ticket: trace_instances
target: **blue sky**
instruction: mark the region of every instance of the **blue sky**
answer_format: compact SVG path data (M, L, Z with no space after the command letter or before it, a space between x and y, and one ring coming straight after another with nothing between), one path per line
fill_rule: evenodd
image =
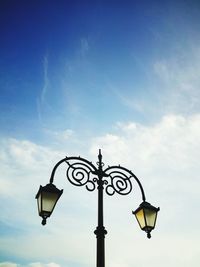
M180 58L190 44L190 38L198 39L198 14L195 3L192 9L189 4L177 3L173 4L144 2L140 4L136 2L129 2L125 5L119 2L92 2L54 1L10 1L2 1L1 16L2 21L1 68L2 77L1 82L2 86L1 111L3 115L1 121L4 131L12 135L14 125L17 134L24 133L32 137L41 135L41 127L51 128L54 124L56 129L74 128L81 131L87 125L88 130L92 132L99 128L107 130L117 120L133 120L151 122L152 119L157 119L157 111L151 110L151 116L141 111L142 107L129 107L126 99L135 99L145 103L147 96L150 103L156 101L160 92L158 80L152 70L152 66L155 60L163 60L174 57L174 53ZM35 125L30 134L30 125Z
M0 7L0 145L0 206L1 210L0 223L0 267L53 267L76 266L89 267L95 265L95 237L92 233L96 226L96 194L72 186L66 183L64 167L59 170L60 179L56 179L56 185L64 189L64 193L47 225L42 227L38 216L34 197L40 184L47 184L53 165L66 155L71 156L83 156L95 163L98 149L102 148L104 165L120 164L132 170L141 180L146 192L148 201L161 208L156 229L148 241L131 216L131 211L140 204L141 198L136 185L134 197L105 197L106 202L105 215L105 225L108 232L106 239L106 262L110 267L150 266L193 267L199 264L199 233L198 220L199 186L200 114L200 1L54 1L42 1L0 0Z

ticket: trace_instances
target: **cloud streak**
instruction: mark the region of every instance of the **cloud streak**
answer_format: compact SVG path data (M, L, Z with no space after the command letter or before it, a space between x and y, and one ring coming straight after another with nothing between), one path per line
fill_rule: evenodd
M90 47L89 45L89 41L88 38L81 38L81 44L80 53L82 57L85 57L89 51Z
M48 70L48 55L44 56L43 64L44 72L44 83L41 93L41 103L44 103L46 94L47 94L47 89L49 85Z
M118 97L122 104L137 114L140 114L149 120L158 121L164 116L170 114L179 114L185 116L197 113L199 112L200 100L200 78L199 74L200 70L200 52L199 47L192 41L187 44L183 44L178 47L175 54L174 50L170 52L168 50L168 54L160 55L151 59L148 63L142 75L144 74L145 80L138 84L133 81L131 85L129 82L129 90L124 91L120 88L115 87L114 93ZM148 77L146 74L148 71Z
M46 98L47 92L49 85L48 68L49 63L48 60L48 55L45 55L43 59L43 86L41 90L41 93L38 99L37 100L38 117L41 124L42 124L43 119L42 118L43 108L46 103Z

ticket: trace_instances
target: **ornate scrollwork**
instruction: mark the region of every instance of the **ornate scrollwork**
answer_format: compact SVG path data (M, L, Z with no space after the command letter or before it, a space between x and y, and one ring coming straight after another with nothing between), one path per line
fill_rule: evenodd
M96 170L94 166L89 162L84 159L80 158L74 158L76 157L72 158L66 158L66 160L65 161L68 166L66 173L67 179L68 177L69 182L76 186L85 186L88 191L92 191L96 189L96 186L97 178L94 177Z
M130 179L133 177L127 169L116 166L112 166L114 167L108 167L105 171L106 174L110 179L107 178L106 181L104 179L105 189L105 190L108 195L113 195L116 191L118 194L125 195L129 194L132 190L132 184Z
M66 157L58 162L54 167L52 171L50 179L50 183L53 183L55 173L59 165L65 162L68 166L66 173L67 179L68 177L69 182L76 186L85 186L88 191L93 191L97 188L104 188L107 194L111 196L116 192L121 195L125 195L129 194L132 190L132 185L131 178L135 179L140 188L142 196L143 201L145 201L145 194L142 185L138 179L133 172L121 166L113 166L109 167L104 170L101 168L105 165L102 161L102 156L99 152L99 160L97 164L98 168L93 165L92 163L85 159L80 157Z

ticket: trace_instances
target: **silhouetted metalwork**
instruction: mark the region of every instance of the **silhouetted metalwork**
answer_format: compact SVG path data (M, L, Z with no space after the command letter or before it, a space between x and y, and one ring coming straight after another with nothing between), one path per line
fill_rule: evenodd
M98 226L94 232L97 238L97 267L105 267L105 258L104 239L107 232L103 224L103 192L104 192L111 196L117 193L121 195L128 195L132 190L132 178L136 181L140 189L142 197L142 202L139 207L133 213L136 217L141 229L147 233L147 237L151 238L150 232L154 229L159 208L156 208L147 202L146 199L143 187L139 180L133 172L121 166L109 166L103 170L104 164L102 161L101 149L99 151L97 167L87 160L80 157L66 157L58 162L53 168L49 184L44 187L41 186L36 196L38 203L39 214L43 219L41 224L46 225L46 220L51 214L58 200L64 191L57 189L54 184L53 185L55 173L60 164L64 163L67 165L66 176L70 183L76 186L84 186L89 191L94 191L96 188L98 192Z

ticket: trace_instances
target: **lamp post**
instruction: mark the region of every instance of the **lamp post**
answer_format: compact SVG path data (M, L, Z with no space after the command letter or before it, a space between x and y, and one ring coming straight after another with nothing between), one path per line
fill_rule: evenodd
M36 197L38 204L38 210L39 214L42 218L42 225L45 225L47 218L51 215L58 200L64 191L60 190L53 184L55 173L60 164L65 163L67 164L67 168L66 175L70 183L76 186L85 186L88 191L94 191L96 188L98 192L98 226L94 232L97 238L97 258L96 267L105 267L105 255L104 240L107 233L103 223L103 196L104 192L111 196L117 193L121 195L128 195L132 190L132 183L131 179L134 179L137 183L140 189L142 197L142 202L136 210L132 212L136 217L141 229L147 233L147 237L151 238L151 231L154 229L159 208L154 207L150 203L146 202L145 194L142 185L139 180L134 174L133 172L121 166L109 166L105 169L103 169L104 165L102 158L101 149L99 151L97 167L87 160L80 157L66 157L58 162L53 168L49 184L40 187Z

